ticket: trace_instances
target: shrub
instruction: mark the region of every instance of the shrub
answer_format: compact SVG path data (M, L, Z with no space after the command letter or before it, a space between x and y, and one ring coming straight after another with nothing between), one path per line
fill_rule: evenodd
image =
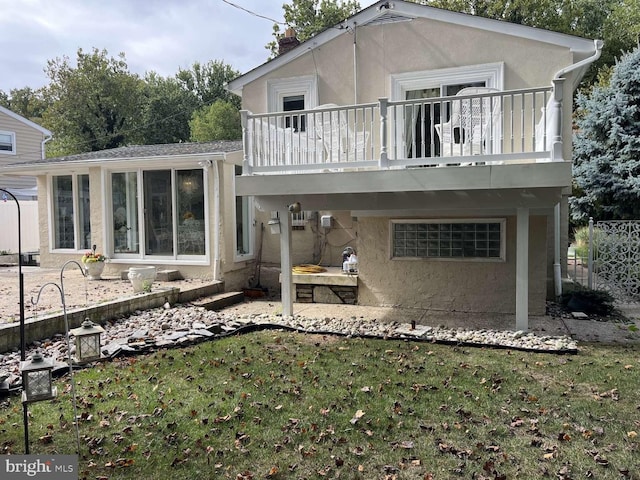
M609 292L602 290L597 290L583 287L571 292L562 295L562 304L572 311L581 311L588 314L603 315L610 315L614 310L614 298Z

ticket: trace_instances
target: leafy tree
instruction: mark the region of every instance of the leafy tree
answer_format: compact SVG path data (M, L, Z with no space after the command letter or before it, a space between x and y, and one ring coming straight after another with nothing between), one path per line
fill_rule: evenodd
M577 130L574 140L574 166L575 196L569 200L574 221L583 222L590 216L603 220L614 219L640 219L640 47L631 52L623 56L613 69L609 86L595 87L589 95L580 94L577 98L578 109Z
M194 112L192 120L190 121L191 133L191 138L193 141L234 140L241 139L242 134L239 110L236 106L228 102L218 100L213 104L202 108Z
M189 121L199 102L194 93L184 88L176 78L165 78L152 72L145 76L144 97L140 117L139 134L141 143L148 144L176 143L190 140L190 135Z
M234 70L231 66L221 61L210 61L203 65L196 61L189 70L179 69L176 78L179 84L185 89L195 95L201 106L213 104L216 100L221 100L233 103L239 108L240 106L240 99L224 88L226 84L238 76L239 72Z
M355 0L292 0L290 4L287 3L283 5L285 23L295 29L297 38L302 42L307 40L318 33L341 22L356 13L360 10L359 2ZM278 39L282 36L279 24L274 24L273 29L273 35L276 39L265 46L271 53L274 58L278 53Z
M123 52L117 58L109 57L106 50L100 51L94 48L91 53L86 53L79 49L77 53L76 66L72 66L68 57L57 58L48 62L46 72L51 81L44 94L51 105L44 114L44 125L54 132L54 140L48 144L48 155L62 155L113 148L130 143L137 143L140 136L136 129L142 98L142 80L136 75L130 73Z
M44 112L48 106L43 94L43 90L34 90L28 87L17 89L11 89L8 94L0 90L0 104L11 111L31 120L37 123L41 123Z

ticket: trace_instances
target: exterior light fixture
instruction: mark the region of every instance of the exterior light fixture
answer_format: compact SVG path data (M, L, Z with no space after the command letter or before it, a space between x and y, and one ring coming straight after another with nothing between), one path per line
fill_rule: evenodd
M52 399L57 396L57 388L52 385L52 379L53 361L42 356L41 352L37 352L32 355L31 360L20 362L20 368L22 375L22 380L23 388L22 399L23 403L28 403Z
M70 333L75 336L76 344L76 361L79 363L83 363L98 360L101 356L101 343L100 336L105 330L100 326L93 323L87 317L80 327L70 330Z

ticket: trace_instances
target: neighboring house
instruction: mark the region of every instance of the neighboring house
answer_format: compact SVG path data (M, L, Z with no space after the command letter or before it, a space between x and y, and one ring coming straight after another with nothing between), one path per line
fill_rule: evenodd
M79 261L82 254L94 246L110 258L104 274L117 274L131 266L153 265L160 269L178 270L185 278L206 278L225 281L225 287L238 288L246 285L253 255L248 233L253 224L253 215L244 199L236 199L234 192L234 176L239 172L242 159L241 142L186 143L124 147L6 166L0 172L37 176L41 239L40 264L46 267L56 267L71 259Z
M52 133L48 130L21 116L5 108L0 105L0 166L16 163L25 163L45 159L45 143L52 137ZM29 176L8 177L0 174L0 187L10 190L18 199L25 198L33 199L36 195L35 189L36 185L35 177Z
M44 145L52 136L51 132L29 120L5 108L0 105L0 168L9 164L30 162L44 159ZM9 191L21 202L22 248L22 252L38 250L38 229L37 208L35 202L37 196L35 176L8 176L0 174L0 187ZM3 203L0 207L0 222L7 231L17 230L17 217L15 205ZM0 250L10 251L14 253L18 251L17 236L9 235L3 235L0 241Z
M242 97L244 144L243 175L236 180L236 194L253 197L265 223L277 213L281 227L280 244L283 314L292 314L295 291L291 273L292 259L340 266L343 246L351 245L358 254L357 303L364 305L396 305L447 311L515 313L517 329L528 329L528 314L544 314L546 299L559 292L567 245L567 199L571 184L571 134L572 94L587 68L600 54L601 42L401 1L381 1L230 82L228 89ZM298 202L312 220L305 231L292 230L289 206ZM278 245L266 234L262 261L278 261Z

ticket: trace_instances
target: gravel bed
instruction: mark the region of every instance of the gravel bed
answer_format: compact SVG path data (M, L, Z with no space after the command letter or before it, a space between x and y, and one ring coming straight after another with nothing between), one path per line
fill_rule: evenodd
M267 314L245 314L237 315L223 311L209 311L201 307L167 304L162 308L138 312L128 317L104 324L105 331L102 335L103 355L108 358L123 354L128 355L148 352L162 348L179 347L246 331L273 328L281 328L308 333L321 333L355 337L397 339L501 348L554 353L577 353L577 342L568 336L540 336L530 332L436 327L394 322L385 323L357 318L308 318L298 315L290 317ZM68 356L67 343L64 335L58 335L53 338L36 342L28 347L27 357L39 348L45 356L55 359L57 363L54 373L61 374L68 370ZM21 382L19 368L20 353L16 351L0 355L0 394L18 389ZM75 355L75 346L71 341L71 356Z

